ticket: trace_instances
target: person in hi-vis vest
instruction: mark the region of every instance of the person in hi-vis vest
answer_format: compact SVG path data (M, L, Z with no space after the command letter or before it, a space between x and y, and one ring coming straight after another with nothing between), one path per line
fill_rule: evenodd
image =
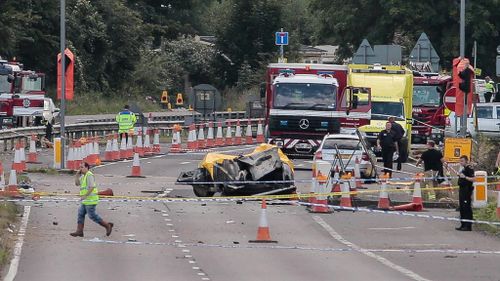
M84 235L83 231L84 227L85 216L88 215L91 220L102 226L106 229L106 236L110 235L113 227L113 223L104 221L96 212L96 207L99 201L98 189L94 175L90 170L90 165L84 161L80 166L80 168L75 177L75 184L81 188L79 194L80 196L81 204L78 210L77 226L77 230L69 235L76 237L83 237Z
M128 133L132 130L134 129L135 124L137 121L136 115L132 112L130 110L128 105L125 105L123 110L116 115L115 119L119 126L119 130L118 130L120 137L120 141L124 135L127 139L128 137Z

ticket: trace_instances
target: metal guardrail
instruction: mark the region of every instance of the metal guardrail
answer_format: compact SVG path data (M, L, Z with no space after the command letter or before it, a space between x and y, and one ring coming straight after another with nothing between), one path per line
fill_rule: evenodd
M118 130L118 126L114 118L98 118L91 120L87 120L81 123L69 124L65 126L67 134L67 137L75 135L79 138L82 134L82 132L90 133L95 135L98 132L110 132ZM10 147L12 148L16 140L29 137L33 134L38 135L45 135L45 126L39 126L35 127L26 127L0 130L0 143L3 143L3 147L4 151L8 149L7 143L10 142ZM186 119L193 117L201 118L201 114L195 112L191 115L184 114L180 115L160 116L153 116L152 121L148 122L148 127L165 131L170 130L173 125L184 125ZM223 119L228 120L245 119L245 111L237 111L235 112L216 112L210 115L206 115L207 119L219 120ZM53 134L57 136L60 131L60 125L55 125L53 129Z

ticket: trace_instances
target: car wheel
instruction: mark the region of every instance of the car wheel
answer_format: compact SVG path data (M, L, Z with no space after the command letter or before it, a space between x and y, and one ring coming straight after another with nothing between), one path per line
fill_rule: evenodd
M197 185L193 187L193 191L196 196L199 197L214 197L212 196L216 193L212 191L210 191L210 186L204 185Z

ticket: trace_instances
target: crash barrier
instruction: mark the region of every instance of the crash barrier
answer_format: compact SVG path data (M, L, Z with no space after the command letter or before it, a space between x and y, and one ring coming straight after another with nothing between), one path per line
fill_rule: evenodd
M419 218L458 222L470 222L474 224L484 224L499 227L500 222L494 221L473 220L459 219L459 218L402 211L372 209L363 207L346 207L338 205L311 203L298 200L303 199L309 196L319 196L316 194L312 195L308 194L290 194L288 195L247 196L222 197L210 198L175 198L153 197L114 196L100 196L100 202L119 203L132 203L136 202L143 203L154 203L158 202L175 203L193 203L224 202L232 202L259 201L263 199L270 200L280 200L276 202L281 205L288 204L295 206L302 206L311 207L316 205L329 208L333 210L341 211L360 212L378 214L383 214ZM80 203L80 198L48 197L37 196L32 196L32 199L17 199L13 198L0 200L3 201L25 203Z
M188 126L181 126L177 125L172 128L172 139L169 153L200 152L209 152L211 148L238 145L247 145L264 142L263 119L255 118L253 119L245 119L227 120L224 122L211 122L194 123ZM187 139L183 140L183 131L187 133ZM244 136L242 126L246 127ZM256 131L255 141L253 135Z
M217 112L203 116L198 112L177 112L170 114L166 114L157 112L151 115L148 119L149 121L143 126L146 127L161 129L161 133L167 133L168 128L176 124L181 125L185 123L187 119L192 118L215 120L225 119L230 120L235 120L245 118L245 111L223 112ZM104 136L106 132L117 130L118 126L115 120L115 114L109 114L108 117L103 118L95 116L82 116L81 118L90 120L78 120L78 123L65 125L66 135L66 139L70 138L70 134L76 134L77 137L81 137L84 132L94 134L102 131ZM26 127L0 130L0 141L3 145L4 152L14 147L18 139L26 138L33 135L40 136L45 136L45 126L34 126L30 127ZM53 125L53 135L60 135L60 124Z

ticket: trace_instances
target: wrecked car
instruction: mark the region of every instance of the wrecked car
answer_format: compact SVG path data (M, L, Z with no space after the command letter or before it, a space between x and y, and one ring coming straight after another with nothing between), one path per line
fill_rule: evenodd
M217 153L208 153L200 163L196 170L187 172L182 172L176 182L183 184L192 184L195 195L199 197L212 197L215 193L219 192L225 195L245 195L268 194L287 194L295 192L296 188L293 183L294 175L294 167L292 162L278 147L268 144L260 144L252 153L245 155L232 155Z

